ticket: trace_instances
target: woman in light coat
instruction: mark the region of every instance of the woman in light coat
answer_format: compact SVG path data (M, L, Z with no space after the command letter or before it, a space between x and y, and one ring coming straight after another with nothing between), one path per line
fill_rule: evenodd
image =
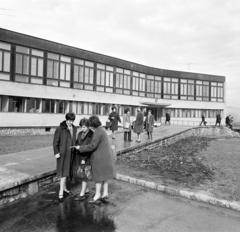
M130 110L131 109L127 108L124 110L123 121L124 137L124 141L127 142L127 141L131 142L132 141L131 138L131 123L130 114Z
M115 166L113 157L113 153L109 139L106 130L101 126L101 122L97 116L94 115L89 118L90 129L94 132L92 140L90 144L82 146L76 146L76 149L80 151L80 153L92 152L91 158L92 170L92 181L96 183L96 192L94 197L92 201L89 201L89 203L99 203L99 200L104 200L108 199L108 180L115 177ZM103 187L103 194L101 195L102 185Z
M145 129L148 135L148 139L151 139L152 141L152 135L154 124L154 116L152 115L152 111L150 110L148 110L148 114L145 120L146 129Z

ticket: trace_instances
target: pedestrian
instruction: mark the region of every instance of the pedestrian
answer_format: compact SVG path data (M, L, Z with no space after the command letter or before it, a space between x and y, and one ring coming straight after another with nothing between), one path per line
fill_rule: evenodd
M166 125L168 121L169 124L171 124L170 121L171 117L169 111L166 111L166 118L165 123Z
M140 143L141 141L140 137L141 133L143 133L144 120L142 119L144 118L141 107L138 107L137 110L138 112L134 126L134 132L137 133L137 138L136 142Z
M117 110L115 106L114 106L110 109L112 109L112 111L109 116L108 119L110 120L111 124L110 128L112 132L112 139L115 139L115 131L119 130L118 129L118 122L122 123L121 122L121 120L118 113L117 114Z
M55 155L57 162L57 174L60 178L60 187L59 194L58 198L59 202L63 202L64 196L69 195L74 195L67 189L66 182L68 177L71 177L71 166L73 158L73 153L74 149L69 147L76 145L75 144L76 138L76 132L77 130L73 123L75 119L75 114L71 112L70 112L65 115L65 121L61 122L59 127L57 127L55 133L54 132L53 145L54 155Z
M124 141L127 142L127 141L131 142L132 141L131 138L131 129L132 131L131 125L130 110L131 109L127 108L124 110L123 121L124 137Z
M109 180L115 177L115 166L113 158L113 152L108 137L107 133L102 126L98 116L92 115L89 120L90 129L94 132L92 140L90 144L81 146L76 146L76 149L80 151L80 153L92 152L91 158L92 170L92 181L96 183L96 190L95 194L93 198L89 203L100 203L100 200L103 201L107 200L109 198L108 187L108 180ZM103 186L103 194L100 193Z
M207 123L205 120L205 114L203 112L201 117L202 119L202 120L199 126L203 125L201 124L203 123L205 127Z
M89 120L86 118L82 118L84 119L81 119L79 124L81 128L81 130L78 135L76 142L76 146L81 146L90 144L93 136L93 132L89 127ZM77 150L76 150L73 162L73 173L80 167L90 167L91 169L91 152L81 153ZM73 200L83 200L87 197L89 196L89 192L88 185L89 179L87 176L83 178L85 179L80 179L77 177L75 177L76 181L81 181L82 185L81 187L81 191L79 197L78 197ZM91 171L91 170L92 169L88 170Z
M216 124L215 125L216 127L218 123L220 127L221 121L221 115L219 111L216 116Z
M154 116L152 115L152 111L150 110L148 110L148 115L146 116L145 123L146 127L145 129L148 135L148 140L151 139L152 141L152 135L154 124Z
M230 122L231 116L232 115L227 116L225 122L225 124L228 128L230 126Z
M229 125L230 129L233 129L233 125L234 117L231 117L230 120Z

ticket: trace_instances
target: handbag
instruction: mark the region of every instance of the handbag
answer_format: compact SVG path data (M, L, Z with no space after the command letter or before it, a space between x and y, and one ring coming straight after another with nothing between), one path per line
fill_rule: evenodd
M129 122L125 122L125 126L124 127L125 129L129 129L130 125L130 123Z
M80 165L74 167L73 170L73 177L79 180L92 180L92 169L91 165L80 164Z
M112 123L110 120L107 120L106 122L106 126L107 128L111 127Z

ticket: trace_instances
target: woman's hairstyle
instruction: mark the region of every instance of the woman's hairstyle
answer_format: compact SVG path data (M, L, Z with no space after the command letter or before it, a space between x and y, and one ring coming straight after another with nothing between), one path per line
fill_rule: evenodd
M130 109L128 108L127 107L124 111L125 114L127 114L127 112L130 112Z
M79 124L81 127L84 126L89 127L90 126L89 119L85 118L82 118L79 123Z
M94 115L90 117L89 120L90 127L96 128L102 125L100 121L98 116Z
M112 112L115 108L117 110L115 106L114 106L111 108Z
M152 110L149 110L147 111L152 113Z
M68 112L70 113L67 113L65 117L67 121L68 120L74 121L76 116L75 115L73 112Z

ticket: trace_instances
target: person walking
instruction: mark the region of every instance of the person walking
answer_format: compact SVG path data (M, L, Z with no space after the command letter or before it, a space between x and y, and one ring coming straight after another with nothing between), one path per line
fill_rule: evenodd
M124 112L123 118L123 122L124 136L124 140L125 142L129 141L129 142L133 141L131 139L131 129L132 131L131 125L130 110L129 108L126 108Z
M152 141L152 135L154 124L154 116L152 115L152 111L150 110L148 110L148 115L146 116L145 123L146 127L145 129L148 135L148 140L151 139Z
M78 135L76 142L76 146L81 146L90 144L93 136L93 132L89 127L89 120L86 118L82 118L84 119L81 119L79 124L81 128L81 130ZM89 166L87 167L91 166L91 152L81 153L77 150L76 150L73 162L73 173L75 173L75 169L76 171L78 167L82 165L86 167ZM80 180L82 184L81 189L81 191L79 197L78 197L73 200L80 200L80 201L85 199L89 196L89 192L88 185L89 180L86 176L86 178ZM79 178L75 177L75 178L78 183L79 179Z
M73 158L73 153L74 149L72 148L68 148L75 145L76 137L76 132L77 130L73 123L75 119L75 114L71 112L70 112L66 114L65 118L66 120L60 123L60 126L56 128L56 130L54 134L53 142L53 146L54 154L56 158L57 162L57 174L60 178L60 187L59 194L58 198L59 202L63 202L64 198L64 196L69 195L74 195L67 189L66 182L68 177L71 177L71 166Z
M199 126L203 125L201 124L203 123L205 127L207 123L205 120L205 114L203 112L201 117L202 119L202 120Z
M231 116L232 115L227 116L225 122L225 124L228 128L230 126L230 122Z
M93 137L90 144L81 146L76 146L76 149L80 151L80 153L92 152L91 158L92 170L92 181L96 183L96 190L95 194L93 198L89 203L100 203L100 200L103 201L107 200L109 198L108 187L108 181L116 176L115 170L115 166L113 157L113 153L110 142L108 138L108 134L101 125L101 123L98 117L94 115L89 118L89 122L90 128L93 132ZM103 194L100 193L103 186Z
M165 123L166 125L168 121L169 125L170 123L171 125L170 120L171 119L169 111L166 112L166 118Z
M138 112L134 126L134 132L137 133L137 138L136 142L140 143L141 142L141 138L140 137L141 133L143 133L143 129L144 123L143 118L144 118L141 107L138 107L137 110Z
M110 109L112 109L112 111L109 116L108 119L110 120L111 124L110 128L112 132L112 139L115 139L115 131L119 130L118 129L118 122L122 123L121 122L121 120L118 113L117 114L117 110L115 106L114 106Z
M221 115L219 111L216 116L216 124L215 125L216 127L218 123L220 127L221 121Z

